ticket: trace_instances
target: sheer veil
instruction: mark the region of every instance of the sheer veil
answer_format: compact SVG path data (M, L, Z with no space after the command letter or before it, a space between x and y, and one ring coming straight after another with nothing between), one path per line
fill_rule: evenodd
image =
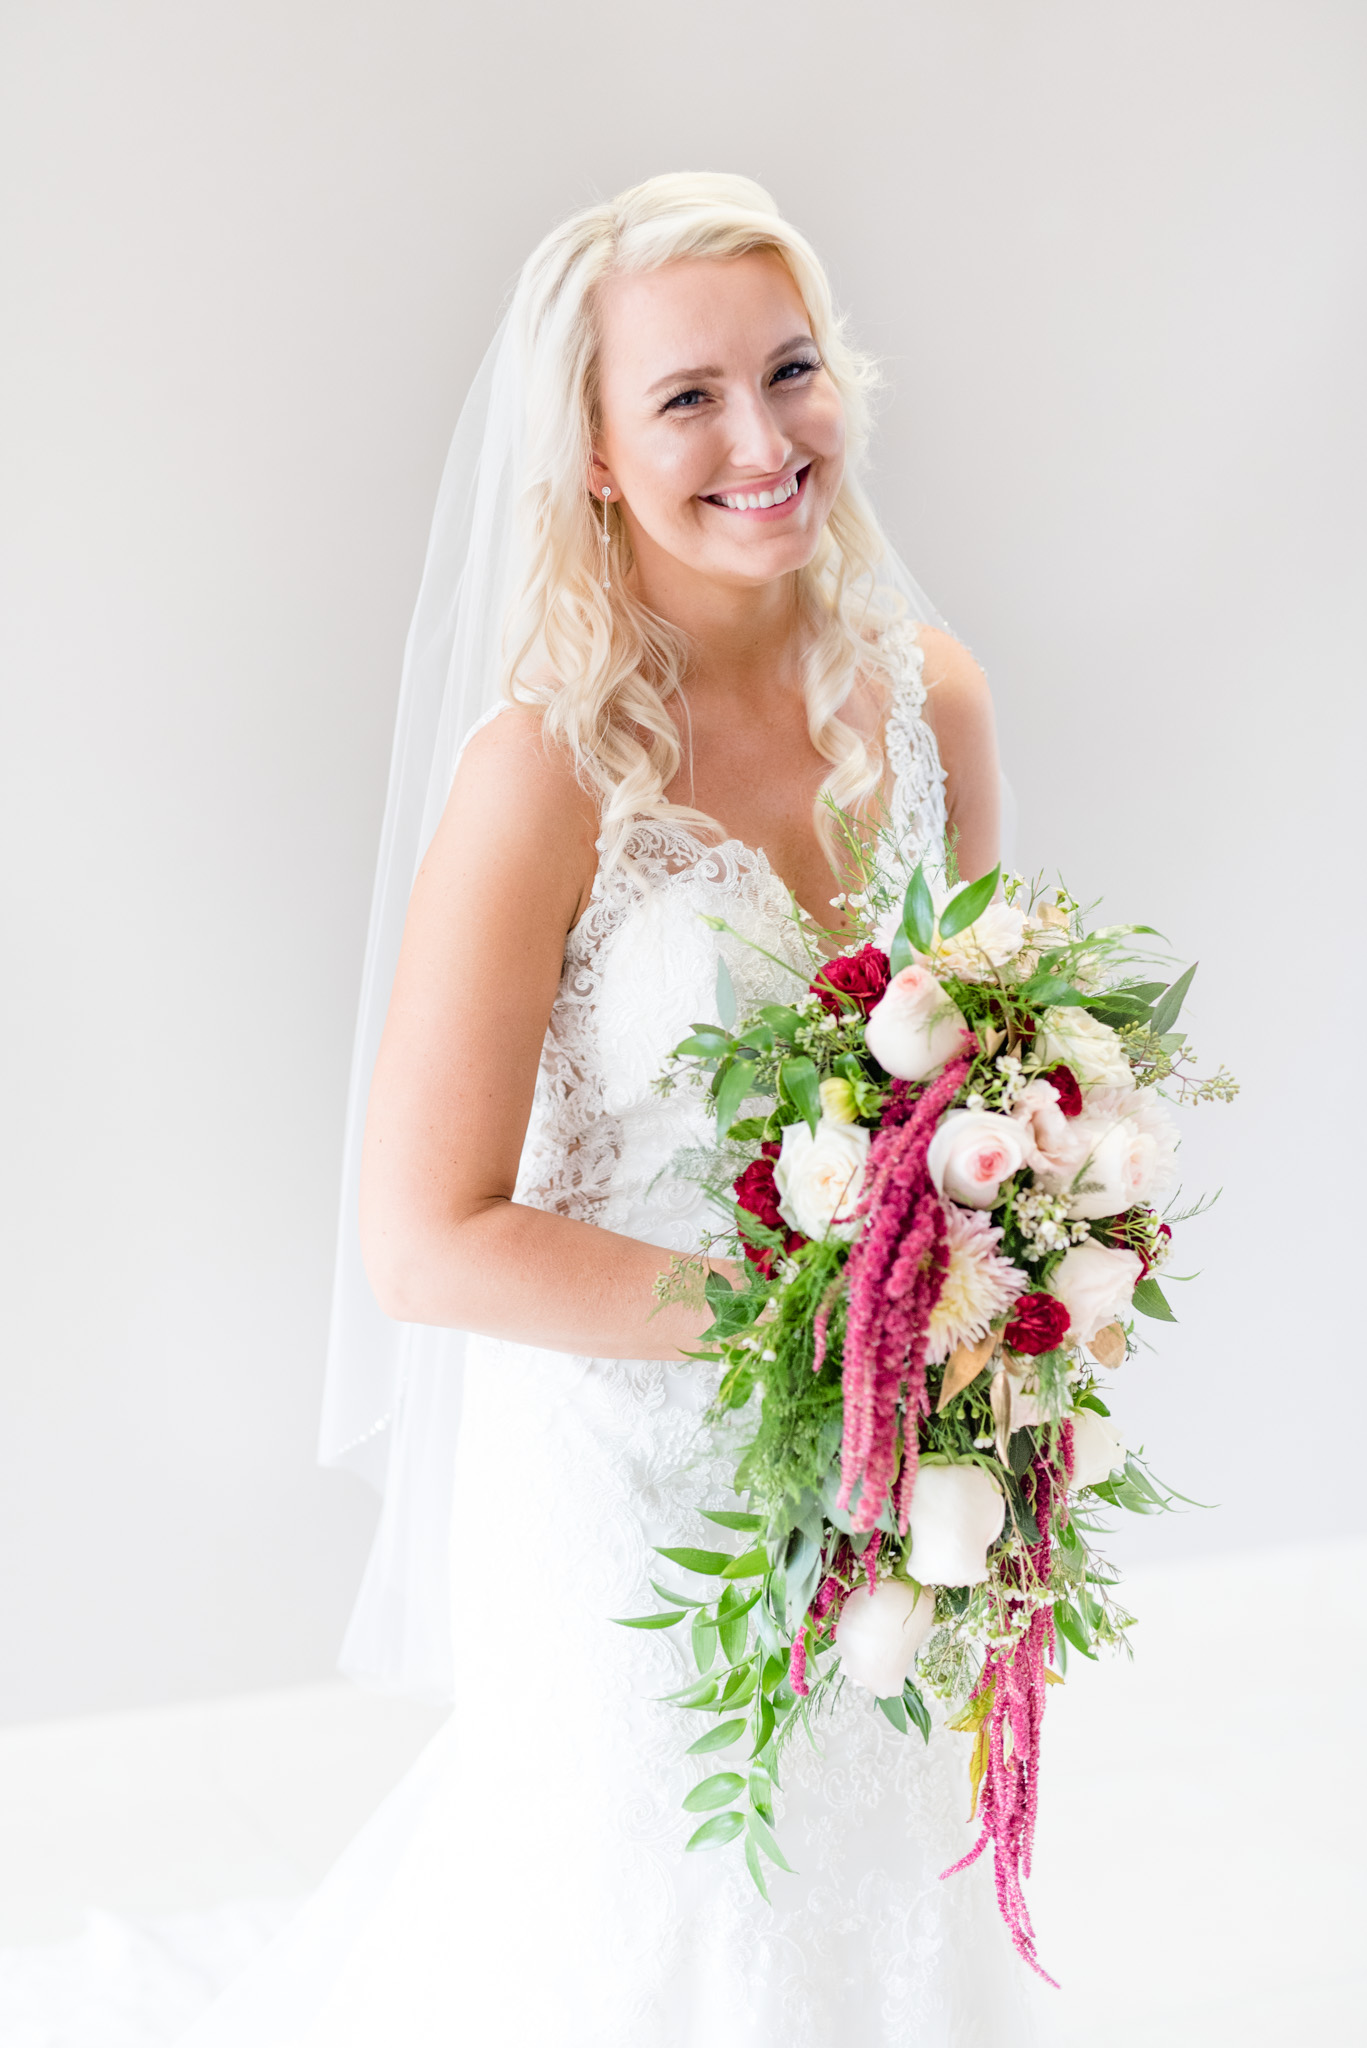
M383 1512L341 1655L341 1669L359 1680L441 1698L450 1691L448 1524L460 1408L464 1337L459 1331L391 1322L376 1305L362 1262L358 1222L361 1147L370 1079L381 1039L412 883L444 807L464 738L498 700L502 623L514 585L517 536L515 502L525 406L520 345L511 313L500 324L462 408L441 481L417 602L405 649L390 774L366 947L348 1099L338 1245L320 1439L321 1461L359 1473L382 1493Z
M448 1550L465 1339L459 1331L391 1322L377 1308L362 1265L357 1217L361 1146L368 1090L385 1018L412 882L444 807L464 739L499 700L504 620L519 580L519 520L526 399L526 347L515 301L495 335L461 412L441 483L416 607L405 650L393 753L366 949L347 1111L339 1237L320 1442L322 1462L359 1473L383 1495L382 1516L342 1651L341 1669L362 1682L431 1697L448 1697L453 1681ZM898 557L889 550L877 578L891 609L914 621L943 624Z

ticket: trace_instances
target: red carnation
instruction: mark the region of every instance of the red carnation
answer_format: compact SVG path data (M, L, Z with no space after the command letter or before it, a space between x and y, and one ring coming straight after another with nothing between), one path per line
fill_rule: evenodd
M811 992L817 995L828 1012L839 1015L844 1008L835 991L853 1000L865 1017L886 992L890 977L890 965L887 953L868 943L856 953L836 958L826 963L819 976L811 985Z
M1065 1304L1055 1295L1039 1292L1026 1294L1018 1298L1003 1331L1003 1340L1009 1348L1022 1355L1035 1355L1055 1349L1061 1342L1070 1325L1070 1316Z
M1059 1063L1042 1073L1039 1077L1050 1084L1058 1097L1059 1107L1064 1117L1073 1118L1082 1114L1083 1100L1080 1086L1072 1069L1067 1064Z
M752 1215L768 1229L784 1232L784 1250L789 1253L806 1241L801 1234L787 1229L778 1209L778 1194L772 1165L780 1150L778 1142L767 1142L762 1147L761 1156L750 1163L734 1183L734 1193L738 1206ZM775 1253L771 1248L744 1243L745 1256L766 1279L772 1276Z

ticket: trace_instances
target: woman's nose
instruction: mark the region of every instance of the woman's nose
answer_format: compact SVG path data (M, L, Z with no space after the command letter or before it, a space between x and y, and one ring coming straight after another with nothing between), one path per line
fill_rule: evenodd
M732 438L731 459L738 468L769 476L782 469L792 452L792 445L780 425L762 392L746 392L733 400L731 411Z

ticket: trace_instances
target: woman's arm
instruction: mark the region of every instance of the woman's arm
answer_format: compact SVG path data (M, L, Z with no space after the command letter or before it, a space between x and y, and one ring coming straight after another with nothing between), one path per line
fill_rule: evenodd
M950 834L955 837L958 865L963 880L970 881L990 871L1000 858L1000 778L992 700L984 672L962 644L946 633L923 625L919 630L927 692L924 716L934 733L946 778L946 801Z
M566 934L586 905L595 870L596 812L566 761L545 749L536 713L508 709L474 737L461 764L450 802L414 885L395 982L369 1100L361 1181L361 1238L368 1274L382 1310L396 1319L469 1329L587 1355L671 1358L694 1346L711 1317L678 1304L654 1311L653 1284L672 1256L657 1247L513 1202L512 1195L546 1027L560 978Z

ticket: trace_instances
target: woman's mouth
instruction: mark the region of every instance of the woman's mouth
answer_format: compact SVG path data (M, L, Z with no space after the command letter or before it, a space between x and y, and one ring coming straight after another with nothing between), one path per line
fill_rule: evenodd
M812 466L809 462L772 485L754 491L717 493L705 496L703 501L734 513L746 514L751 517L784 517L801 497Z

